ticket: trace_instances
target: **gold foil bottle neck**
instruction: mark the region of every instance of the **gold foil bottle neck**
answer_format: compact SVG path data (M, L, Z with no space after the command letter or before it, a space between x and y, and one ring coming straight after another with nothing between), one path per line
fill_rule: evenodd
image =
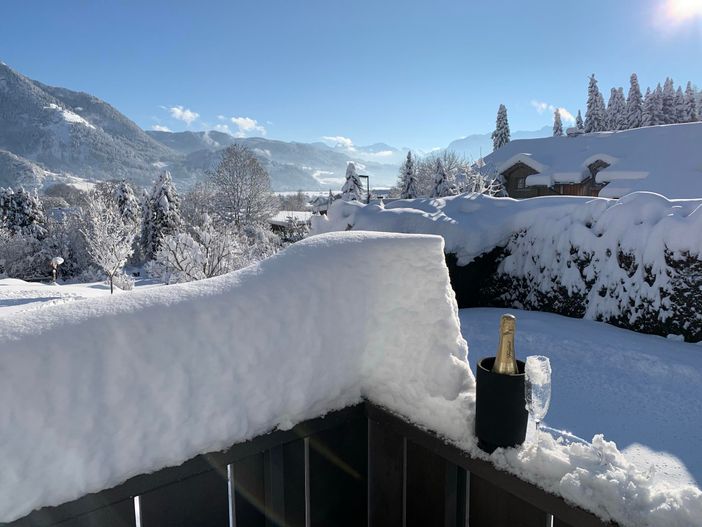
M518 369L515 353L515 346L514 341L516 325L516 317L510 314L506 314L501 317L500 324L500 332L498 348L494 364L491 372L501 374L518 374Z

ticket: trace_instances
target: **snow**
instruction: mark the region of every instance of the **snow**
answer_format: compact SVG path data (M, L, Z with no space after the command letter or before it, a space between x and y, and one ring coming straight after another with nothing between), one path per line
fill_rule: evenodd
M95 126L90 123L85 119L79 115L73 112L54 103L52 103L48 106L44 108L54 110L60 113L64 121L70 123L74 123L83 125L90 128L95 129Z
M25 282L17 279L6 278L0 280L0 318L26 311L36 310L84 299L110 295L109 286L102 282L63 285ZM123 292L116 289L115 294Z
M670 198L702 198L702 151L698 146L702 141L702 122L655 126L621 131L584 134L574 137L552 137L512 141L485 158L486 165L498 167L500 173L519 162L525 163L539 173L539 178L529 177L527 185L549 185L560 182L558 174L581 173L581 180L590 176L588 165L599 159L611 165L597 173L596 182L608 183L598 194L602 197L619 197L633 191L649 191L659 193Z
M606 324L544 313L508 310L518 318L515 343L517 359L537 354L549 356L552 367L552 399L545 423L558 429L571 431L582 438L593 438L594 451L576 443L566 448L559 447L548 434L541 434L539 451L531 443L520 449L503 451L492 456L497 465L519 473L525 478L548 489L553 484L566 499L598 513L605 519L613 518L622 525L643 526L699 526L702 515L702 493L697 486L702 480L702 457L699 450L702 439L702 350L698 345L682 343L612 327ZM482 308L460 310L462 332L472 346L469 358L473 371L481 357L493 355L497 348L499 321L503 309ZM605 432L607 441L596 435ZM618 453L613 443L623 450ZM600 464L600 455L606 463Z
M310 238L251 268L208 280L83 300L0 317L0 401L0 521L10 521L40 506L58 504L116 484L132 476L183 462L197 454L215 450L359 402L363 395L404 415L416 415L430 425L449 424L446 430L456 435L466 428L465 418L456 419L458 406L472 394L473 378L465 361L467 348L459 330L458 314L443 258L443 243L439 237L352 233ZM338 278L353 275L353 284Z
M308 223L312 215L312 211L279 211L273 216L269 219L269 223L274 225L285 226L289 224L291 218L299 222L303 222Z
M474 434L474 381L444 258L443 239L433 236L348 232L311 237L254 266L218 278L91 299L0 317L0 371L6 372L0 390L0 521L9 521L43 505L57 504L119 483L131 476L178 464L200 453L217 450L277 428L284 428L367 398L436 432L463 449L623 526L695 525L702 516L702 491L693 486L652 477L648 467L638 467L610 441L596 435L592 447L577 443L559 444L544 435L537 450L532 441L517 449L499 449L490 456L477 449ZM622 351L626 338L613 340L612 349L600 346L598 332L565 327L540 339L529 332L525 314L518 312L517 351L521 358L530 347L552 357L554 388L549 423L560 426L563 405L569 390L619 402L628 419L645 419L645 411L657 416L660 406L646 392L684 377L702 387L686 353L675 364L634 338ZM492 320L467 317L462 311L463 332L473 343L473 359L495 353L498 310L491 311ZM609 435L608 425L617 430L617 420L595 404L576 406L588 425ZM682 427L682 434L694 428L694 390L668 421ZM595 377L607 367L623 381L645 376L631 400L625 386ZM618 427L651 449L657 447L642 430ZM575 361L579 351L586 358L572 381L564 363ZM658 338L663 346L691 346ZM571 343L581 338L588 355ZM595 422L598 411L605 421ZM691 435L690 445L700 443Z

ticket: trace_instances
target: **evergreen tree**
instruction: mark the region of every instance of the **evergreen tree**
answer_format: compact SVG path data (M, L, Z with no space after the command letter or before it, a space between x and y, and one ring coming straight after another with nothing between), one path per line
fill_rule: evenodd
M139 221L141 216L140 205L135 195L132 187L126 180L122 180L114 187L114 198L123 220L127 223L131 223L136 225Z
M663 100L664 98L663 89L659 83L656 88L652 93L651 98L652 111L651 116L652 114L651 125L660 125L666 123L666 119L664 113L664 104Z
M554 113L553 136L564 136L563 131L562 122L559 109L557 107Z
M682 89L679 85L675 93L675 123L683 123L687 122L685 99Z
M46 222L41 201L39 198L35 189L33 193L29 193L21 186L16 192L11 188L4 188L0 187L0 226L5 227L11 234L29 235L40 238L46 235Z
M588 133L601 131L606 129L606 111L603 98L598 88L596 79L594 74L592 74L589 81L587 107L585 120L584 131Z
M653 95L650 89L651 88L647 88L643 101L642 108L642 113L641 126L653 126L654 111L655 112L654 106Z
M437 157L435 166L434 185L431 197L436 198L456 195L457 191L455 183L452 176L450 174L445 168L441 158Z
M400 170L400 199L412 199L418 197L418 190L417 185L415 164L410 151L409 150L405 161Z
M508 120L506 107L502 104L500 104L497 115L496 122L496 127L492 134L493 148L495 151L510 142L510 130Z
M630 80L630 87L626 103L626 126L628 129L637 128L642 126L642 115L643 111L641 90L640 89L636 73L632 73Z
M343 187L342 188L342 199L345 201L362 201L363 189L360 180L356 172L356 168L354 162L349 162L347 166L346 175L346 179Z
M661 122L658 124L671 124L676 122L676 115L675 92L674 84L672 78L666 78L662 92L662 107Z
M613 131L626 129L626 103L624 97L622 88L612 88L610 97L607 108L606 119L607 129Z
M147 261L152 260L158 251L165 236L173 234L177 231L181 223L180 212L180 200L172 181L169 171L164 171L155 182L144 204L144 213L142 229L142 243L145 257Z
M690 81L688 81L684 95L685 99L685 122L695 122L699 120L697 101L697 97L694 89Z
M576 128L580 131L584 131L584 125L580 110L579 109L576 118Z

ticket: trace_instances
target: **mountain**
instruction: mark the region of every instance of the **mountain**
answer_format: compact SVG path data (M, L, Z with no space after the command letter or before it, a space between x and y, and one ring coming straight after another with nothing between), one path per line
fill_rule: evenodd
M150 181L159 163L171 162L178 157L177 153L152 139L135 124L107 103L88 94L44 85L17 73L4 63L0 63L0 148L54 173L72 174L87 179L130 178L142 183Z
M493 146L490 132L485 134L475 134L459 139L455 140L449 144L447 148L465 156L469 159L476 160L489 154L493 151ZM524 139L532 139L552 136L552 127L548 125L539 130L533 131L518 131L511 134L511 140Z
M339 189L342 184L348 161L356 162L360 172L370 175L372 185L378 186L394 183L397 175L399 164L375 161L361 151L330 147L323 142L311 143L288 142L263 138L236 138L228 134L215 131L197 132L176 132L148 131L147 134L164 145L184 155L185 159L180 168L184 173L202 175L216 166L220 158L222 149L234 143L243 144L252 150L271 176L273 187L277 190L311 190L325 188Z
M180 188L185 189L204 177L216 165L224 148L238 142L251 148L268 171L275 190L309 190L340 187L349 161L356 161L361 172L370 175L372 185L384 185L395 181L399 163L391 156L395 149L382 143L345 151L320 143L303 143L276 141L263 138L238 138L217 131L172 133L168 132L145 131L109 104L89 94L46 85L28 78L0 62L0 186L45 186L55 181L76 182L127 178L142 186L149 185L159 171L168 168Z

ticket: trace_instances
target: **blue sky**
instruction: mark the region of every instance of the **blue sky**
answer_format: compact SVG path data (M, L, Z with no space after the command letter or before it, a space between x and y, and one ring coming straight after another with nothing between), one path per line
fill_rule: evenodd
M493 129L498 104L507 105L512 130L534 130L552 121L550 106L563 107L573 113L584 109L588 74L595 72L607 99L611 85L628 87L629 73L638 72L642 87L670 77L702 86L702 0L563 0L415 1L202 0L198 1L2 0L0 23L0 59L27 76L49 84L85 91L103 98L147 130L159 125L174 131L227 127L234 134L309 142L339 136L361 145L379 142L424 149L447 145L452 139Z

